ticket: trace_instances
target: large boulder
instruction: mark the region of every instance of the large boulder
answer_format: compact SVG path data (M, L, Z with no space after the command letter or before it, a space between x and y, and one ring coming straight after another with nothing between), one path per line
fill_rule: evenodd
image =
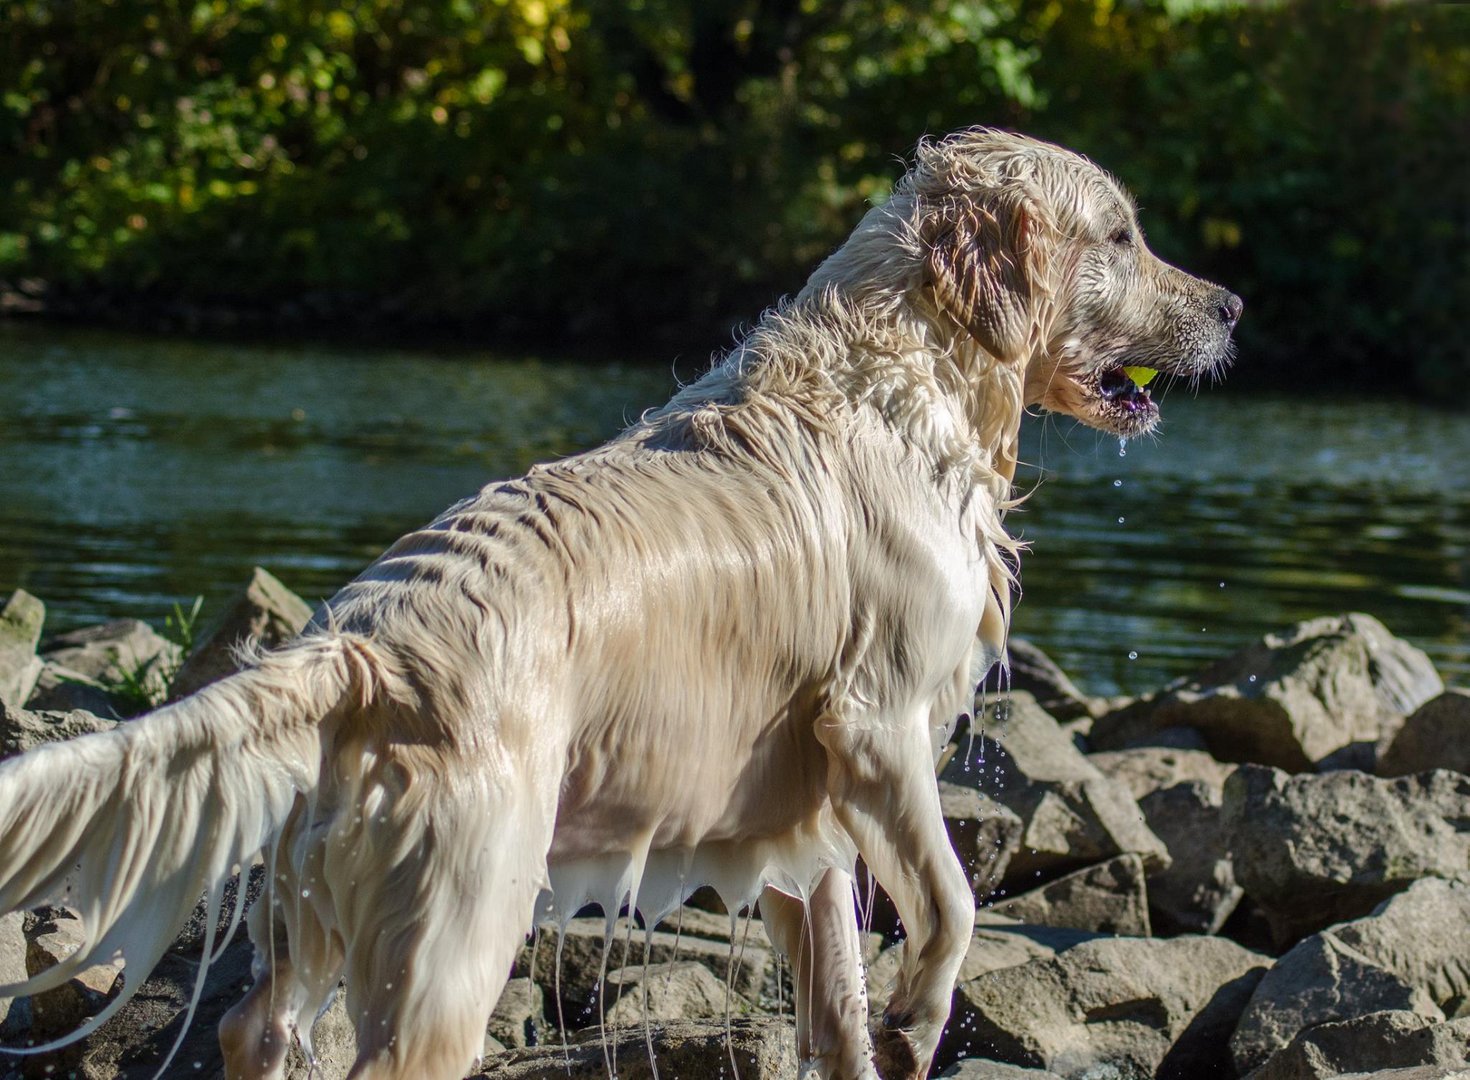
M704 965L691 961L622 968L607 974L607 998L614 1003L606 1008L605 1023L610 1026L642 1025L645 1016L651 1021L681 1020L746 1015L754 1011L751 1003L731 990Z
M1149 873L1169 865L1169 854L1161 841L1143 824L1142 813L1125 786L1104 776L1074 745L1069 735L1028 694L1017 692L989 708L972 747L949 762L940 776L941 781L975 788L986 793L1016 814L1024 825L1019 849L1011 858L1003 883L1008 890L1033 886L1040 879L1052 877L1126 853L1138 854Z
M177 700L237 671L236 649L248 643L257 643L265 649L283 644L298 635L311 619L311 607L264 569L256 567L243 590L229 601L178 671L171 688L170 698Z
M1046 1068L1063 1076L1198 1077L1217 1075L1239 1015L1271 961L1220 937L1183 937L1172 939L1100 938L1078 944L1054 957L986 973L959 985L950 1026L964 1033L960 1056L983 1055L1026 1066Z
M555 930L543 930L515 966L514 975L531 976L544 985L558 985L561 993L561 1020L570 1029L598 1023L598 985L605 972L620 968L688 961L706 966L722 984L728 977L735 993L748 1000L758 1000L774 975L773 956L759 920L747 929L743 922L732 940L729 919L712 915L700 921L700 913L684 910L678 929L666 922L649 934L621 918L615 925L612 939L606 939L606 921L599 917L572 918L559 939Z
M1096 719L1089 736L1093 749L1119 749L1158 730L1183 725L1201 731L1213 755L1221 760L1267 764L1293 772L1306 771L1355 743L1370 747L1401 724L1405 717L1445 688L1425 653L1391 635L1379 621L1362 613L1313 619L1262 640L1157 693Z
M1289 1045L1272 1056L1265 1065L1250 1074L1249 1080L1325 1080L1352 1072L1393 1069L1411 1066L1464 1066L1470 1063L1470 1017L1441 1023L1416 1013L1389 1010L1309 1027L1298 1034Z
M1082 693L1060 667L1049 656L1033 643L1021 638L1011 637L1007 646L1008 669L1003 673L992 673L992 679L1005 684L996 688L999 692L1009 691L1030 693L1047 713L1062 722L1091 717L1103 709L1103 703Z
M1003 879L1012 859L1021 846L1024 824L1018 816L1001 803L973 787L940 780L938 785L941 809L951 844L968 875L977 901L982 901L992 893Z
M1381 753L1376 770L1380 776L1395 777L1441 768L1470 774L1470 690L1452 688L1422 705L1409 716Z
M18 983L29 977L26 962L28 947L24 934L24 912L14 912L0 917L0 984ZM10 1044L22 1033L29 1030L32 1020L30 1000L0 998L0 1040Z
M1246 765L1239 768L1225 784L1224 811L1230 832L1236 874L1242 886L1270 920L1275 941L1282 946L1333 923L1367 914L1378 903L1422 878L1470 879L1470 833L1463 825L1470 817L1470 775L1440 771L1388 780L1349 771L1293 777L1274 769Z
M968 1058L954 1063L937 1075L945 1080L1062 1080L1057 1074L1046 1070L1031 1069L986 1059Z
M15 590L0 609L0 704L20 706L25 704L40 674L42 663L36 652L45 616L45 607L41 600L22 590Z
M487 1026L487 1033L507 1048L521 1048L546 1043L551 1033L548 1022L544 989L528 977L511 978L503 988Z
M1420 882L1381 905L1370 916L1337 925L1305 939L1283 956L1256 988L1231 1041L1233 1060L1242 1074L1261 1065L1305 1029L1378 1011L1410 1012L1436 1024L1446 1020L1445 1008L1455 1012L1470 996L1470 886L1430 878Z
M608 1032L604 1039L595 1028L566 1044L509 1050L486 1060L470 1080L605 1080L611 1070L620 1080L652 1080L653 1076L695 1078L731 1076L732 1065L743 1080L789 1080L797 1074L796 1041L793 1023L787 1018L733 1018L727 1026L725 1020L675 1021L653 1025L646 1034L641 1024Z
M1023 923L1133 936L1148 936L1151 932L1143 866L1139 856L1130 853L1064 876L1028 892L996 903L992 910L997 914L1016 919Z
M45 661L26 704L27 709L42 711L82 711L105 717L137 714L140 708L114 696L113 689L94 679L51 662Z
M117 965L106 963L84 969L64 984L32 997L33 1022L30 1035L38 1039L51 1039L67 1034L84 1020L97 1012L120 986L121 970ZM71 957L86 941L82 926L75 913L63 908L46 908L35 917L26 920L25 933L27 948L25 965L28 977L33 977Z
M23 753L43 744L111 730L117 726L118 721L104 718L82 711L58 712L34 712L0 704L0 760Z
M960 986L988 972L1025 964L1034 960L1049 959L1081 943L1098 939L1101 935L1087 931L1024 924L988 909L981 909L977 914L971 941L956 980ZM887 1002L901 963L903 947L902 943L885 948L866 967L868 1006L875 1023ZM949 1061L964 1056L969 1043L966 1015L957 990L953 1011L941 1042L940 1060Z
M1235 766L1220 763L1201 751L1150 747L1092 754L1088 758L1106 774L1127 784L1142 810L1149 828L1168 846L1173 865L1150 876L1148 883L1149 912L1155 933L1217 933L1235 909L1243 893L1236 880L1229 844L1229 830L1222 811L1223 785Z
M294 1042L288 1050L284 1080L345 1080L357 1056L357 1043L355 1027L347 1009L345 987L339 986L325 1011L317 1017L310 1030L310 1055L299 1042ZM503 1047L496 1041L497 1051Z
M120 619L72 631L43 641L40 651L46 667L28 703L29 708L51 710L83 708L97 712L102 701L124 713L138 713L162 702L181 660L181 649L138 619Z

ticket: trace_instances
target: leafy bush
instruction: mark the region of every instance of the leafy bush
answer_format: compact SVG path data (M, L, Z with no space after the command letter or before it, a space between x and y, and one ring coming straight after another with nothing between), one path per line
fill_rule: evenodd
M0 7L0 279L46 281L54 301L109 295L118 307L207 303L316 320L473 327L483 334L628 347L655 336L707 342L799 282L872 200L882 198L916 137L980 122L1019 127L1079 148L1112 167L1138 194L1160 252L1229 284L1247 299L1242 373L1291 385L1350 384L1470 399L1466 354L1451 318L1467 305L1464 106L1470 92L1470 10L1458 5L1233 4L1111 0L896 3L883 0L495 0L357 0L199 0L195 3L13 1Z

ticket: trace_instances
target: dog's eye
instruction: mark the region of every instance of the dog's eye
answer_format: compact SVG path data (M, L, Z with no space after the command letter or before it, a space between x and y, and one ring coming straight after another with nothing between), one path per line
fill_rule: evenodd
M1135 240L1131 228L1124 227L1115 232L1111 239L1112 243L1119 246L1131 246Z

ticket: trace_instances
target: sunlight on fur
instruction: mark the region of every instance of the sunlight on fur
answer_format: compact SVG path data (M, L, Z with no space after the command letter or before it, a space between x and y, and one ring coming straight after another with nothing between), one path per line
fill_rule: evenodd
M353 1078L451 1080L473 1067L490 1014L532 923L561 926L585 904L642 910L650 926L708 882L733 910L759 900L769 934L791 958L802 1074L825 1078L924 1076L972 930L974 900L941 821L933 764L958 715L971 707L975 675L1003 657L1021 545L1005 530L1023 408L1036 404L1125 437L1152 429L1158 408L1125 365L1193 381L1226 365L1240 300L1156 260L1143 245L1132 205L1115 182L1080 156L1019 136L979 129L920 145L913 169L793 299L767 314L710 372L605 446L491 485L400 540L324 606L303 637L190 698L107 733L41 748L0 767L0 912L60 899L82 912L88 940L70 959L0 995L34 994L97 962L126 957L127 991L71 1038L84 1036L122 1007L206 892L215 922L226 877L261 854L274 874L266 898L249 912L256 984L220 1026L230 1078L279 1078L293 1033L307 1042L312 1021L344 979L360 1051ZM851 874L859 853L893 899L908 934L905 956L876 1036L868 1033Z

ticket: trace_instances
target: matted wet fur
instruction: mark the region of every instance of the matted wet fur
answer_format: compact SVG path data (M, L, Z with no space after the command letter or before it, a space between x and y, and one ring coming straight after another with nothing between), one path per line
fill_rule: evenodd
M85 919L88 943L67 960L0 996L38 993L122 949L133 992L207 889L216 908L226 875L262 851L274 873L271 899L250 911L257 983L220 1029L229 1077L280 1077L287 1047L344 978L360 1051L351 1076L374 1080L450 1080L471 1069L490 1014L533 919L558 922L589 900L641 908L650 924L708 881L734 906L760 897L766 927L794 962L799 1054L810 1077L920 1077L931 1060L972 929L973 898L942 824L932 763L981 670L1003 653L1018 545L1004 530L1023 406L1038 404L1123 436L1149 430L1158 410L1125 365L1195 379L1225 364L1239 300L1156 260L1143 245L1128 198L1085 158L1020 136L979 129L920 145L913 170L791 301L772 311L705 376L603 447L492 485L401 540L321 609L302 638L188 699L106 733L39 749L0 767L0 911L63 896ZM908 933L904 959L874 1043L868 1033L850 876L859 852L893 898Z

